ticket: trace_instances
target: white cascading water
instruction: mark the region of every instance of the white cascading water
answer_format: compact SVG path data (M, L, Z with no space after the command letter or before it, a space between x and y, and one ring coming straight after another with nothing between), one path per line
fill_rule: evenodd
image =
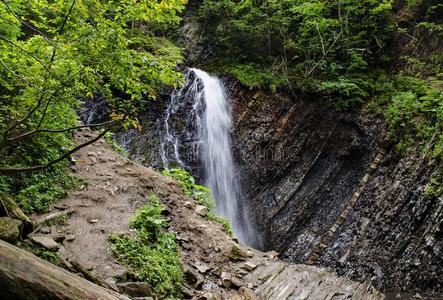
M228 98L221 80L208 74L201 70L193 68L187 72L188 85L172 94L170 104L165 114L161 149L163 162L166 168L170 165L170 157L174 159L175 163L185 167L179 151L181 141L170 128L170 116L191 101L192 105L186 119L195 123L193 127L197 130L198 139L196 152L203 168L205 185L210 188L216 201L216 207L217 213L228 218L233 226L236 235L240 241L249 244L257 244L257 238L246 208L242 202L239 180L232 153L231 134L233 123ZM167 155L166 147L172 148L171 155ZM189 75L193 73L194 79Z

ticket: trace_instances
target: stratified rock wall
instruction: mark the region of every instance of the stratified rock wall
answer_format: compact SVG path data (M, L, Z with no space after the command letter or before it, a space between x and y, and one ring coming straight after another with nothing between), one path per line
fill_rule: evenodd
M332 267L341 274L346 274L357 280L370 279L376 286L385 290L424 291L443 291L442 229L443 211L443 198L423 197L423 192L435 168L429 165L429 158L426 150L413 149L405 158L399 158L384 139L385 135L383 122L367 110L345 113L340 113L324 107L317 101L296 99L283 95L267 95L261 92L248 91L233 82L230 87L234 115L236 120L234 144L241 172L243 190L264 240L264 248L280 251L284 259L292 262L317 264Z

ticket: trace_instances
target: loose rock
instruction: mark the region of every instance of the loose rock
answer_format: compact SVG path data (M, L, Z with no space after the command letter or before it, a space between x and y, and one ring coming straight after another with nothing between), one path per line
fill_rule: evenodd
M132 297L148 297L152 296L152 291L151 287L148 283L144 282L127 282L125 283L121 283L117 284L118 287L120 292L124 293Z
M192 202L188 201L186 201L183 206L190 209L193 209L195 206Z
M243 295L244 300L254 300L258 299L254 291L251 289L243 286L239 289L239 293L242 297Z
M76 235L70 234L66 236L65 239L67 241L71 241L75 240L76 237L74 236Z
M204 217L209 213L209 211L208 207L199 205L197 205L195 209L195 212L201 216Z
M246 260L249 256L250 258L250 251L248 251L242 247L238 244L237 243L233 243L231 246L230 251L229 249L228 257L234 260Z
M242 267L242 269L243 269L250 272L254 270L257 266L258 265L252 262L248 261L247 263L246 261Z
M42 235L31 235L29 237L31 241L49 250L58 250L59 248L59 246L55 240L50 237Z
M222 272L221 276L221 280L222 286L224 286L226 288L230 288L231 286L232 279L232 275L231 274L226 272Z

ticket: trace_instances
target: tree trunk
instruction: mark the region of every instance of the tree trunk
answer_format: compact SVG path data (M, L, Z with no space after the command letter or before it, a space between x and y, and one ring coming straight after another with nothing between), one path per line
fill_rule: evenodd
M28 300L37 299L70 299L87 300L91 299L110 300L130 300L130 298L106 289L73 274L65 270L39 258L34 255L5 242L0 240L0 296L4 299L24 299Z

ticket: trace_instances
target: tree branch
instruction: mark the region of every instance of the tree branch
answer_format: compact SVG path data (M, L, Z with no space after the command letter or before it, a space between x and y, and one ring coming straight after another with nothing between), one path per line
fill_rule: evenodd
M22 124L28 120L32 115L40 106L42 104L44 95L42 94L39 98L35 107L31 109L25 117L13 125L6 129L3 135L3 139L8 141L12 139L8 138L8 133L21 124ZM61 89L65 87L64 85L67 83L67 79L66 81L62 82L58 88L52 93L48 100L47 106L48 106L50 102ZM80 74L87 66L84 66L74 74L70 78L69 80L71 80ZM47 108L46 108L40 120L38 128L39 128L46 114Z
M105 122L97 124L81 125L63 129L39 129L33 130L15 137L6 140L9 141L14 141L26 138L39 133L62 133L71 131L84 128L94 128L101 127L115 123L115 121L107 121L109 122Z
M30 167L20 168L0 168L0 174L5 175L10 175L25 172L31 172L43 170L48 168L70 157L74 153L83 148L94 143L104 136L108 132L109 132L112 127L119 122L122 122L124 119L118 120L112 122L104 131L94 138L86 142L81 144L69 151L62 155L58 158L44 165Z
M50 38L45 35L45 34L29 24L16 15L12 9L11 9L6 0L1 0L5 5L7 9L14 17L16 19L22 24L23 24L27 27L33 31L34 31L44 38L51 46Z
M71 12L75 4L76 0L73 0L70 7L68 11L58 32L58 35L61 35L63 31L68 19ZM51 57L51 64L54 61L56 53L56 49L55 46Z
M1 35L0 36L0 40L2 40L21 50L21 51L25 53L30 57L37 61L40 65L52 75L53 75L49 67L38 58L32 54L22 47L13 42Z

